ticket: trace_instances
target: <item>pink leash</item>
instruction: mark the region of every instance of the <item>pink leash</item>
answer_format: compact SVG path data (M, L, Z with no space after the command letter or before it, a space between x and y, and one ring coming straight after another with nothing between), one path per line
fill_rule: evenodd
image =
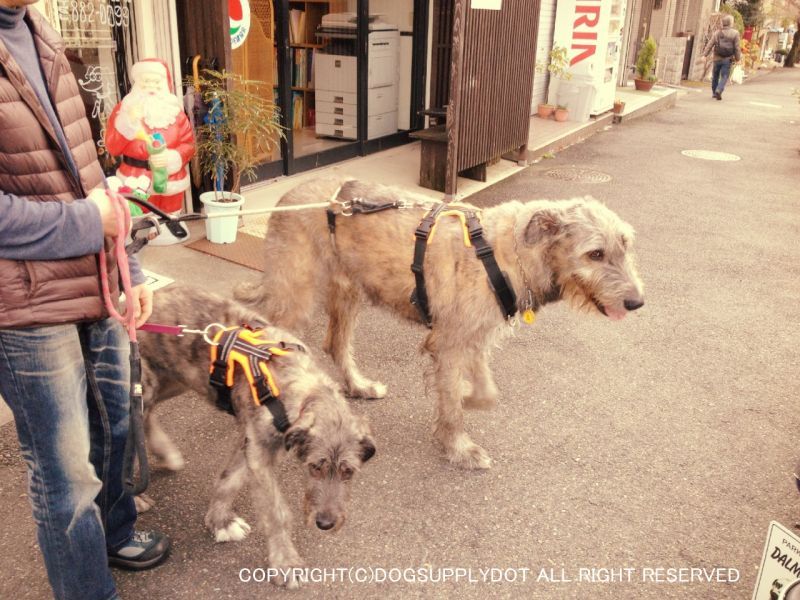
M118 225L114 251L122 285L127 301L125 314L121 315L116 309L114 299L111 298L105 249L101 247L100 254L100 272L104 304L110 315L125 325L131 342L137 343L135 310L131 303L131 278L127 254L125 250L124 240L131 227L131 215L127 200L121 195L107 188L106 193L112 202L112 206L116 214Z
M132 495L142 494L149 484L149 468L144 436L143 413L143 393L141 381L141 363L137 338L135 310L133 302L131 279L128 259L125 247L125 240L131 228L131 217L128 202L122 195L109 189L106 183L106 191L116 215L118 224L114 251L122 285L126 298L126 309L124 314L119 313L110 292L106 253L104 247L99 251L100 272L103 300L108 313L126 327L130 342L130 416L129 429L123 457L123 484L125 491ZM136 458L139 464L139 481L135 483L134 476Z

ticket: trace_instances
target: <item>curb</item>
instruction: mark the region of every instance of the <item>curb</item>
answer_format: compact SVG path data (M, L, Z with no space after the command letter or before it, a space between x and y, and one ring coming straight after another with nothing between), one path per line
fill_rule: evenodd
M677 103L678 93L671 93L640 108L632 112L620 115L614 115L614 123L618 124L642 117L668 108L674 107Z
M612 124L613 114L609 113L596 118L586 126L563 137L548 143L540 147L532 149L528 149L527 159L528 165L540 159L546 154L550 152L556 152L564 149L593 135L597 132Z

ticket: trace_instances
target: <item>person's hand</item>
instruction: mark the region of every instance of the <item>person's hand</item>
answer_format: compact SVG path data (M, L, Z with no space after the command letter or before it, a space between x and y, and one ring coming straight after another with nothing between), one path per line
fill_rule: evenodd
M129 300L129 305L134 311L136 319L136 327L139 328L149 319L153 309L153 292L145 284L141 284L131 289L131 297Z
M168 164L167 152L161 152L161 153L153 155L149 157L149 164L151 168L167 168Z
M116 213L106 192L103 188L95 188L89 193L88 198L95 203L99 210L103 228L104 235L110 237L116 236L118 232L118 222Z

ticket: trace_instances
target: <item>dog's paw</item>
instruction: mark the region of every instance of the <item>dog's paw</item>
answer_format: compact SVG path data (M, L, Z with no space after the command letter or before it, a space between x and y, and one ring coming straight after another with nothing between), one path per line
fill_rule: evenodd
M303 571L303 561L295 550L289 550L287 555L285 555L279 559L274 557L276 553L270 553L270 557L269 566L277 570L277 577L272 577L272 583L280 587L284 587L288 590L294 590L299 589L302 582L300 578Z
M153 466L157 468L162 468L174 472L181 471L185 466L184 458L180 452L171 452L163 456L156 457L156 459Z
M455 444L447 448L447 457L453 464L466 469L489 469L492 465L492 460L486 451L480 446L471 441L466 435L457 440Z
M387 386L383 383L366 380L362 380L355 384L347 385L347 395L352 398L371 399L381 399L385 397L387 393Z
M231 541L235 542L243 540L251 531L251 527L245 520L240 517L236 517L226 526L214 530L215 542L227 542Z
M134 501L136 509L139 514L149 511L151 509L155 506L155 502L152 498L145 494L140 494L134 497Z
M491 410L497 405L497 396L486 396L468 395L463 398L462 405L464 409L473 410Z

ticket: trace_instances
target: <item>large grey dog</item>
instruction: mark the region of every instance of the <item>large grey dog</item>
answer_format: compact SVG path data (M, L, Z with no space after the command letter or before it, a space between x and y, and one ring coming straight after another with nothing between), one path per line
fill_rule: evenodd
M366 419L353 414L337 386L314 362L308 352L295 351L273 358L269 363L291 426L283 435L274 427L271 414L266 407L256 406L243 376L238 378L231 396L241 434L225 468L216 483L205 519L206 525L220 542L242 540L250 531L250 526L232 510L232 503L243 485L248 482L256 512L268 538L270 567L282 569L301 565L301 560L291 539L291 512L280 491L276 477L276 464L285 451L294 449L298 458L305 463L306 480L305 511L309 522L324 530L338 530L345 521L351 479L376 450ZM142 332L140 339L144 394L146 435L149 450L169 469L180 469L184 463L181 454L160 426L154 408L158 403L190 390L207 395L210 401L216 401L216 390L209 385L210 348L201 335L187 334L183 337ZM202 329L211 322L232 325L266 323L261 315L231 300L192 287L171 286L155 294L151 323L182 324L194 329ZM264 339L300 344L295 337L278 328L266 326ZM294 588L299 583L291 577L282 583Z
M347 391L351 396L384 397L387 388L360 375L352 356L351 338L362 297L410 320L420 322L419 313L409 300L416 283L411 270L415 230L432 201L415 200L403 191L360 181L318 180L297 186L279 201L280 207L331 200L345 204L335 222L335 236L330 236L325 211L276 213L270 217L265 246L267 266L260 284L244 283L237 287L236 296L247 303L261 305L271 321L293 331L301 331L314 313L315 298L323 297L330 318L324 347L343 371ZM565 299L577 307L617 320L645 303L633 256L634 230L604 205L588 197L562 201L507 202L482 211L483 233L516 293L519 309L536 309L550 302ZM438 398L435 413L435 434L451 462L469 468L488 468L492 463L486 451L471 440L463 428L463 408L488 408L495 404L498 392L488 366L489 351L501 335L510 330L474 249L465 246L463 229L456 219L447 218L438 223L435 239L428 245L424 268L433 324L423 347L433 358L433 378ZM374 203L399 202L404 208L351 216L347 202L360 198Z

